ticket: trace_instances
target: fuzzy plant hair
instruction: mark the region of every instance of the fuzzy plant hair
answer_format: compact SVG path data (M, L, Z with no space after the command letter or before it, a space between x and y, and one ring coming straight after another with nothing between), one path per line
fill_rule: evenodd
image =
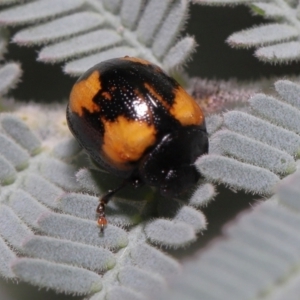
M0 266L1 287L14 282L24 282L40 289L55 291L54 298L64 294L64 299L115 300L180 299L191 300L252 299L269 300L294 299L298 298L300 281L299 268L300 248L298 244L300 224L300 88L298 77L250 82L211 80L190 77L183 67L196 50L196 39L183 31L188 21L189 12L198 4L206 5L245 4L255 13L276 21L234 33L226 40L231 47L256 47L255 55L258 59L272 63L292 63L300 58L299 29L299 8L295 1L207 0L195 0L193 5L189 0L5 0L0 3ZM195 165L203 178L189 195L181 199L166 199L148 185L135 190L127 186L108 203L106 212L109 223L102 234L96 222L96 208L102 195L120 184L121 180L98 168L77 143L69 131L65 117L67 97L62 102L40 103L34 99L26 103L20 99L15 99L13 90L22 76L22 57L17 63L7 60L10 40L21 48L31 46L37 49L37 64L61 64L65 76L78 76L97 63L107 59L128 55L146 59L163 68L166 72L187 83L189 91L206 113L206 123L209 136L209 153L198 158ZM236 191L241 199L250 193L257 201L224 227L212 243L206 231L209 221L204 212L223 198L227 190ZM271 93L258 92L259 88L272 85Z

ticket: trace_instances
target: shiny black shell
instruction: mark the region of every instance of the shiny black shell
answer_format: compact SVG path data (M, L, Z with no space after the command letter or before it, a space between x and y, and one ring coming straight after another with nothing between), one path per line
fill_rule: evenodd
M126 178L130 181L148 184L157 187L164 196L176 196L197 182L199 175L195 168L194 163L199 156L208 152L208 141L204 117L200 108L190 95L172 78L165 74L159 67L139 58L129 57L108 60L100 63L90 69L80 77L73 87L67 109L67 120L70 130L81 145L98 164L109 172L119 177Z

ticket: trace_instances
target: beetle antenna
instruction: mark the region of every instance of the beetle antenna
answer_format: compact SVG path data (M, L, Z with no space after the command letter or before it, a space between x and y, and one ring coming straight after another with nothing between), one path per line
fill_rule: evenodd
M105 213L105 208L107 204L115 193L116 193L128 184L128 180L124 180L122 184L118 187L112 190L109 190L105 195L100 198L99 199L100 202L98 206L97 207L96 211L99 216L97 222L100 227L101 233L103 233L104 229L107 225L108 222L107 221Z

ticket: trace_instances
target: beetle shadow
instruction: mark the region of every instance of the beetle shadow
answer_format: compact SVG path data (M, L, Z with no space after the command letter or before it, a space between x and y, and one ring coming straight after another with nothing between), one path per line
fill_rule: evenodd
M123 210L125 212L130 211L129 206L133 207L133 210L138 210L142 221L156 217L169 218L174 218L180 208L187 203L192 193L192 191L183 195L179 198L181 199L167 198L159 194L159 190L153 187L146 185L135 187L129 183L113 195L113 196L109 202L106 210L108 218L113 217L119 214L119 212ZM100 198L104 196L109 190L114 190L123 184L124 180L117 177L99 168L95 169L95 164L94 168L89 170L96 185L96 191L92 191Z
M155 218L174 218L182 206L187 204L194 190L194 188L177 198L167 198L161 195L158 189L147 185L136 187L129 183L113 195L107 206L106 211L108 219L113 218L119 218L122 211L125 213L132 214L137 211L139 212L139 221L144 221ZM88 166L87 172L88 171L90 178L90 182L85 185L83 181L81 185L86 193L93 194L101 199L108 191L116 189L123 184L124 180L109 173L103 169L90 157L85 152L85 162L83 166ZM86 160L86 159L88 159L88 165Z

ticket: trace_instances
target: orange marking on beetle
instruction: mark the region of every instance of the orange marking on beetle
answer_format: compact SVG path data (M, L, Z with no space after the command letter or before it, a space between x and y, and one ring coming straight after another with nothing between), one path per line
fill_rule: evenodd
M102 92L102 96L106 99L111 100L112 98L111 94L108 92Z
M195 101L182 87L177 87L174 92L175 96L175 102L172 106L170 110L170 112L183 126L192 125L199 125L203 123L204 121L204 115L201 109L197 103Z
M102 149L107 157L111 159L112 163L119 164L124 164L128 162L136 161L141 158L144 152L147 148L155 143L156 139L156 133L154 125L148 125L147 123L139 121L126 119L124 116L120 116L113 122L104 121L105 132L104 136Z
M82 117L84 108L92 113L100 110L99 106L93 102L94 96L98 93L101 88L101 83L99 77L99 71L95 71L86 79L81 80L74 85L71 91L70 95L70 99L69 103L71 111L76 113Z

